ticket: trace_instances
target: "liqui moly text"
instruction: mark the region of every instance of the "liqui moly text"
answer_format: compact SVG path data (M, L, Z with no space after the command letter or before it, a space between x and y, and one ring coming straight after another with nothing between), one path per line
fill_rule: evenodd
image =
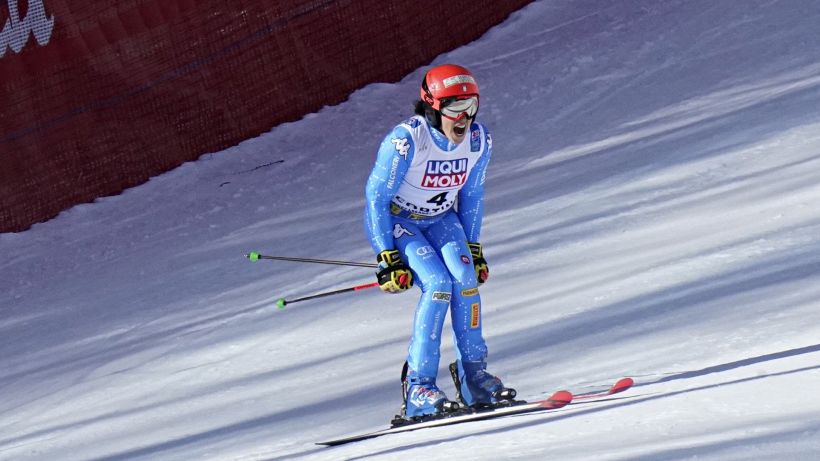
M427 162L425 174L422 180L422 187L429 188L451 188L463 186L466 181L468 172L468 161L465 157L460 159L446 160L431 160Z

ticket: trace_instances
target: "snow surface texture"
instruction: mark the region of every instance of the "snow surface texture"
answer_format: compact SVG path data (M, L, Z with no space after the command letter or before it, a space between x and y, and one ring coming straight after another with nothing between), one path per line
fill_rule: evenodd
M479 118L493 130L495 151L487 179L487 211L482 238L492 275L482 291L491 370L530 399L563 387L578 392L602 388L620 376L633 376L639 384L621 399L571 406L552 412L400 434L335 448L315 447L314 442L383 427L400 406L399 373L405 356L417 291L393 296L371 290L276 308L275 301L375 281L369 269L245 260L246 252L373 262L361 223L364 184L383 134L410 113L423 68L396 84L374 84L354 93L349 101L181 167L117 196L75 207L25 233L0 235L0 460L207 460L338 459L820 460L820 10L817 1L535 1L534 2L472 44L438 57L434 63L457 62L474 69L483 90ZM444 338L441 383L453 395L444 367L453 356L450 336Z

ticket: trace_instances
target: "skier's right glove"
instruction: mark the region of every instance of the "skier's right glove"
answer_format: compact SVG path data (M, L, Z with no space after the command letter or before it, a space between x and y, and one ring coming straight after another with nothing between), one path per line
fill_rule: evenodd
M397 250L386 250L378 253L377 260L380 270L376 273L381 290L385 292L396 293L404 291L413 286L413 277L409 267L401 260Z

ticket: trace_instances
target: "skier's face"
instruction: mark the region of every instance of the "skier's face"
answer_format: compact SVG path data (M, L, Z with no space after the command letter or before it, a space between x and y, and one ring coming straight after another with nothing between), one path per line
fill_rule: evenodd
M471 119L465 116L455 120L445 117L441 117L441 130L448 139L455 144L460 144L465 139Z
M442 99L440 103L441 107L442 131L452 143L459 144L464 140L471 121L475 116L479 107L479 99L478 95L467 95L460 97L454 97Z

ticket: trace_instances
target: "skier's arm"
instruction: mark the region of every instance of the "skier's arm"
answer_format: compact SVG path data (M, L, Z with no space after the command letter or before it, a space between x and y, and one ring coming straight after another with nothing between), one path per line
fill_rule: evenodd
M385 250L394 249L390 211L391 201L396 194L412 162L414 151L414 142L407 129L398 125L383 141L380 146L376 162L366 184L365 227L372 247L377 254Z
M486 173L486 169L491 157L492 151L492 143L490 135L486 128L483 128L485 140L482 154L477 163L472 170L463 188L460 190L458 200L458 215L465 231L468 242L479 242L484 207L483 203L484 193L484 185Z

